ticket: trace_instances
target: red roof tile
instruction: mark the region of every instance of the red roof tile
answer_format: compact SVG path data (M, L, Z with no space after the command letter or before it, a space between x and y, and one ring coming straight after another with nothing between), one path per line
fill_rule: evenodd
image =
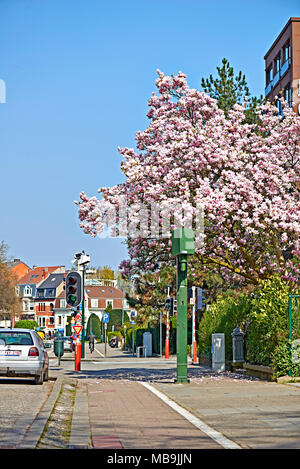
M24 284L37 284L44 280L49 275L54 272L61 267L59 266L47 266L45 267L37 267L29 272L21 278L20 278L18 283L21 285Z

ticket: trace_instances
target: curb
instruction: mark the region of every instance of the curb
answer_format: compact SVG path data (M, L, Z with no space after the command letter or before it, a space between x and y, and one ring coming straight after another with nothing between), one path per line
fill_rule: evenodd
M60 393L64 377L63 373L60 373L57 377L50 394L44 404L42 408L31 425L28 431L26 433L26 426L25 429L24 436L21 442L15 446L18 449L35 449L39 440L40 439L48 420L52 412L54 406Z
M92 449L91 438L91 433L89 417L89 407L87 386L78 387L78 380L76 383L76 393L73 413L72 420L71 432L69 442L69 449Z

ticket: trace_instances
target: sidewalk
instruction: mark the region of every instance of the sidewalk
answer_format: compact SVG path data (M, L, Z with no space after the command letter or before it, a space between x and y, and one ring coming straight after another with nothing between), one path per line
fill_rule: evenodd
M70 443L70 448L119 449L176 449L271 448L300 448L300 387L249 379L229 373L213 374L209 368L196 365L189 367L190 382L186 384L174 384L172 368L162 375L159 370L153 369L150 377L142 368L140 376L136 368L133 373L129 367L126 377L118 375L118 370L92 377L86 375L77 380L77 389ZM145 360L150 364L159 361L166 362L163 357L146 359L132 358L132 364ZM115 358L110 363L128 361L128 356L116 351ZM87 353L82 365L91 359Z

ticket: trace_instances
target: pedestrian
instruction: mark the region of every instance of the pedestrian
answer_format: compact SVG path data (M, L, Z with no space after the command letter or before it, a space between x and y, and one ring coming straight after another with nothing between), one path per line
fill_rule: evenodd
M88 337L90 352L92 353L94 349L95 337L95 336L92 331L91 331Z

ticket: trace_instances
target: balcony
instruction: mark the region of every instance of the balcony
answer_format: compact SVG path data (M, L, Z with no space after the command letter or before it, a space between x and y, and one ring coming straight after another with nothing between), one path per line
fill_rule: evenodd
M275 75L272 81L272 87L276 86L277 82L278 83L281 76L280 69Z
M284 63L281 68L280 71L280 77L282 77L286 72L289 68L291 63L291 59L289 57Z
M266 98L271 91L274 86L276 86L279 81L287 71L289 68L291 64L291 58L288 58L284 64L282 66L278 72L277 72L272 81L266 86L265 91L265 96Z
M267 86L265 89L265 96L266 96L270 93L273 86L272 84L272 80Z

